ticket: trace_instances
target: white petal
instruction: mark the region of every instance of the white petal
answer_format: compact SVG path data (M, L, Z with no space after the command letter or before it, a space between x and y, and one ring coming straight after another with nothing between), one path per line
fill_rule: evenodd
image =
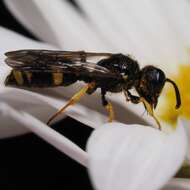
M162 190L189 190L190 188L190 180L188 179L179 178L175 178L171 180Z
M184 128L185 126L185 131L187 135L188 139L188 147L187 151L186 160L189 164L190 166L190 121L183 118L181 118L181 123L182 121Z
M169 1L143 0L139 2L138 0L124 0L119 3L113 0L103 0L91 1L79 0L80 4L85 12L97 29L111 44L115 44L116 50L125 53L133 54L142 65L149 63L158 65L163 69L165 68L168 73L176 72L176 67L177 65L188 61L188 56L187 49L190 43L189 36L185 35L183 31L185 24L188 20L184 15L189 15L190 6L187 2L187 0L177 1L172 1L172 6L170 6L171 2ZM179 17L175 16L176 8L178 13ZM183 22L183 28L179 29L177 28L182 25ZM163 9L164 5L166 9ZM117 12L117 14L113 13Z
M48 22L43 16L36 6L32 1L27 2L27 1L18 0L14 1L10 0L8 1L4 1L4 2L11 11L14 16L27 28L38 37L42 37L42 39L55 45L58 40L51 27Z
M32 0L29 2L22 0L10 0L5 2L8 7L12 12L20 21L23 24L41 39L49 43L58 45L60 48L75 49L96 50L101 48L108 51L108 46L105 41L97 37L96 33L94 32L92 27L89 27L87 20L80 14L71 6L66 2L61 0L51 1L42 0L40 1Z
M152 190L161 188L176 172L181 165L185 157L187 140L183 127L179 124L177 130L170 135L152 128L136 125L126 125L118 123L114 123L112 124L108 124L94 131L90 137L88 142L87 149L89 156L88 166L90 175L96 189L99 190L137 190L141 189Z
M0 111L1 115L11 118L18 122L17 124L20 123L33 132L52 145L59 150L67 155L81 164L85 166L86 164L87 159L87 155L85 151L84 151L75 144L65 137L38 120L29 114L25 112L19 112L11 107L4 103L0 103Z

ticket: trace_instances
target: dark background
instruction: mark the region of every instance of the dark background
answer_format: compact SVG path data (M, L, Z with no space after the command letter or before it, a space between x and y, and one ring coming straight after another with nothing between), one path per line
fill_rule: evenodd
M59 189L65 190L80 189L90 190L92 189L86 168L85 168L58 151L53 147L42 140L33 134L29 134L25 135L7 139L0 140L0 190L33 189L50 189L54 190ZM70 118L67 118L52 127L70 139L84 149L85 147L86 141L90 134L92 130L88 127ZM0 1L0 25L15 31L24 35L31 38L36 39L33 35L29 33L26 29L17 22L4 5L2 1Z

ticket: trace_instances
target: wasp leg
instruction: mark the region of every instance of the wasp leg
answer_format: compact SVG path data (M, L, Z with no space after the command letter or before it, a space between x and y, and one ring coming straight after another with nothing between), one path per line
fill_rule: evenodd
M158 129L161 130L161 125L159 121L154 114L153 109L153 108L145 99L141 97L140 99L140 103L141 101L144 105L148 113L153 117L156 122L158 126Z
M48 120L47 125L49 125L53 119L54 119L59 115L65 111L65 109L71 105L73 105L78 102L81 98L83 96L84 96L89 89L94 88L95 84L93 81L92 83L90 83L85 86L77 93L70 99L66 105L59 110Z
M105 96L106 92L103 90L101 91L102 99L102 104L108 112L109 113L109 117L108 122L112 122L114 120L115 116L112 104L111 103L107 101Z
M140 99L140 97L132 95L129 91L124 91L124 95L125 95L127 101L131 101L132 103L137 104L141 102Z
M133 95L128 91L126 92L125 90L124 93L126 97L126 98L129 102L129 99L132 103L137 104L142 102L143 103L145 108L150 116L152 116L156 123L157 123L159 131L160 129L161 131L161 125L159 121L154 114L153 109L153 107L142 97L135 96Z

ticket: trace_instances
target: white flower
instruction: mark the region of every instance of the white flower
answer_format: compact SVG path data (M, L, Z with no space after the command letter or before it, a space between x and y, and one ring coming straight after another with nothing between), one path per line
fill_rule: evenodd
M126 189L131 190L146 189L150 190L159 189L165 185L168 181L177 171L181 165L184 159L186 154L187 138L183 127L181 123L178 126L177 130L173 133L167 134L147 126L135 125L126 125L119 123L106 124L93 132L88 141L87 152L85 152L76 145L35 118L25 112L19 112L6 104L2 103L0 105L0 113L7 117L12 118L22 124L58 149L89 169L90 175L95 188L98 190L122 190ZM176 184L179 185L182 181Z
M160 189L163 185L166 182L173 176L182 162L186 153L186 136L183 127L179 125L177 131L169 135L162 132L159 132L152 128L135 125L128 126L116 123L105 125L93 133L88 143L87 150L89 157L89 169L95 186L99 190L121 190L128 189L132 190L145 189Z
M78 1L85 13L83 16L64 1L32 0L28 2L21 0L10 0L5 2L18 19L29 29L36 35L53 46L31 41L3 29L0 30L0 36L2 46L0 52L2 54L6 51L18 49L36 48L55 49L62 48L70 50L106 51L128 53L134 55L141 65L150 64L159 65L168 75L177 74L180 63L188 63L189 34L190 30L188 22L188 18L190 6L186 0L178 1L167 1L162 0L158 2L149 0L135 1L122 1L119 3L113 0L109 1L104 0L87 2L82 0ZM36 92L31 92L19 89L4 87L3 82L10 68L3 64L2 69L0 95L0 101L8 103L10 106L6 104L1 104L0 108L1 112L13 118L80 163L88 167L94 184L98 190L113 189L139 189L143 187L146 189L159 189L172 177L181 165L186 153L186 136L183 129L183 123L179 124L176 131L169 135L151 128L118 124L112 124L115 126L104 126L100 128L106 121L107 117L105 111L97 103L99 100L98 93L89 97L78 104L68 109L66 114L92 127L97 128L89 139L87 154L75 145L46 126L35 118L28 114L28 112L45 122L49 116L57 109L62 106L69 97L76 89L80 88L81 84L67 88L63 88L43 90ZM143 105L124 104L125 100L123 96L119 95L115 95L109 98L115 105L118 121L126 123L146 123L153 124L154 120L149 116L141 116L143 112ZM5 126L1 128L3 136L15 135L21 133L22 128L18 131L10 129L13 124L9 117L1 117ZM16 112L12 107L22 111ZM177 185L181 184L176 182L171 185ZM142 164L143 160L146 164L146 167ZM162 105L161 110L165 110ZM146 175L141 174L146 171ZM5 131L9 125L8 131ZM1 60L3 63L4 56ZM153 171L155 176L152 176Z

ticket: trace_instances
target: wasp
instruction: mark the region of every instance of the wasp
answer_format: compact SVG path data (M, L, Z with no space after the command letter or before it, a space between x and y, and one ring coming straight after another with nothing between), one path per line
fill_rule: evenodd
M155 120L161 130L161 126L158 120L155 116L153 112L157 105L158 99L165 84L167 82L173 85L176 97L176 109L180 108L181 102L180 94L177 86L174 81L166 77L164 72L160 69L152 65L148 65L141 69L137 61L130 56L129 55L109 53L102 53L79 51L65 51L43 50L36 50L28 49L24 50L18 50L5 53L6 57L5 62L13 69L7 77L4 84L19 87L27 87L31 88L34 87L43 88L47 87L68 86L78 81L82 81L86 83L84 87L70 99L66 105L65 105L52 116L47 123L48 125L57 116L63 112L64 112L67 107L76 103L86 94L93 94L99 87L101 90L101 96L102 104L109 113L109 123L114 119L114 112L112 104L106 99L106 93L109 92L115 93L122 92L126 98L126 101L129 101L135 104L142 103L147 111ZM137 94L138 95L131 94L131 89L135 89ZM98 61L93 62L91 58L96 58Z

